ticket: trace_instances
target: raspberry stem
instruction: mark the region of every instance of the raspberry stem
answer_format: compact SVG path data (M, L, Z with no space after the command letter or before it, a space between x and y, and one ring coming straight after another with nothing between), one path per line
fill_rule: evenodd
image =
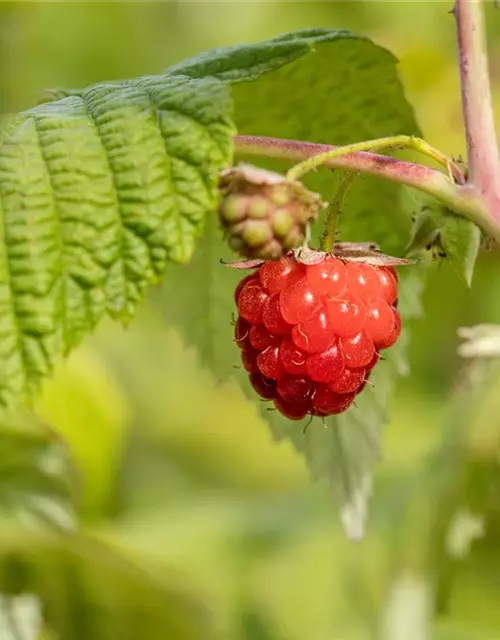
M326 252L331 252L335 243L338 219L341 212L345 196L356 175L355 173L348 173L343 179L340 184L336 197L328 206L324 232L321 243L322 250Z
M324 165L329 168L353 171L383 178L415 188L434 197L452 211L474 222L498 243L500 243L500 222L493 216L479 190L469 183L461 184L454 183L442 172L420 164L407 162L388 156L359 151L324 160ZM254 136L235 136L235 152L240 155L265 157L297 161L309 158L336 148L330 145L285 139Z
M463 184L465 180L462 172L458 166L452 160L420 138L404 135L394 136L360 142L342 146L329 150L307 159L299 163L290 169L287 173L288 180L297 180L306 174L322 165L327 161L352 153L366 151L403 149L405 148L415 150L431 158L440 164L446 167L448 171L459 184Z

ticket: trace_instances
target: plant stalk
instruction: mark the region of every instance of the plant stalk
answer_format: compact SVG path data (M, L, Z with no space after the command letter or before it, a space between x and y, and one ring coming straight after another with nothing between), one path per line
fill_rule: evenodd
M388 156L361 151L344 154L322 161L322 166L332 169L340 169L363 173L392 180L392 181L425 190L433 183L438 184L445 182L451 185L451 181L441 172L419 164L404 161ZM340 147L331 145L268 137L237 135L234 140L235 144L235 151L238 155L267 157L288 160L295 162L306 160L319 155L333 152Z
M335 242L338 225L338 221L346 194L356 174L352 173L348 173L341 182L335 198L330 204L327 210L326 222L321 244L322 251L331 252Z
M500 225L489 213L484 201L476 189L471 185L454 184L444 173L419 164L402 161L392 157L366 152L355 152L325 160L323 166L332 169L339 169L376 176L415 188L434 197L448 208L474 222L500 244ZM248 136L235 136L235 154L247 156L257 156L288 160L298 162L326 152L336 150L335 146L284 139Z
M326 160L332 159L352 153L363 151L388 150L393 150L407 148L413 149L429 157L445 167L449 173L451 178L460 184L464 183L465 179L461 170L452 160L420 138L406 135L399 135L382 138L359 142L331 149L301 162L290 169L287 174L287 178L291 180L299 179L307 173L319 167L324 164Z
M496 135L491 93L487 52L484 7L482 0L456 0L454 10L457 29L463 113L465 122L470 183L476 190L490 216L500 225L500 157Z

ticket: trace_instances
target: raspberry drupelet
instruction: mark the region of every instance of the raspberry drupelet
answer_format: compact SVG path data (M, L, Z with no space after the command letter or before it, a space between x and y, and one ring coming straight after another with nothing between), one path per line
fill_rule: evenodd
M323 416L338 414L347 410L365 386L371 371L379 359L379 352L392 346L401 333L401 319L397 310L398 282L395 268L385 266L372 266L363 262L348 262L327 254L324 260L315 264L302 264L292 254L279 260L266 262L254 272L242 279L235 291L235 299L239 313L235 328L235 340L240 349L243 366L249 374L252 387L264 400L273 401L278 411L291 420L302 420L306 415Z

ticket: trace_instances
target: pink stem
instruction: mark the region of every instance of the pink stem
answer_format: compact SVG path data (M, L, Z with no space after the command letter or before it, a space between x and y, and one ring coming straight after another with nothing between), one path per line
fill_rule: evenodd
M422 165L403 161L387 156L364 152L356 152L325 161L325 167L363 173L388 179L394 182L413 187L435 197L447 207L473 221L500 244L500 225L487 209L485 201L473 184L456 184L450 180L448 176L441 172ZM334 146L286 139L238 135L234 139L236 155L255 156L282 159L298 162L335 148Z
M485 32L484 8L481 0L456 0L454 10L457 26L463 110L466 130L467 150L471 186L475 188L482 200L489 215L500 225L500 158L495 129L494 115L492 105Z
M422 165L403 161L388 156L365 152L356 152L325 161L324 166L329 168L356 171L373 175L411 186L421 187L426 181L431 182L445 177L442 173ZM299 161L336 148L335 146L286 139L239 135L235 137L236 152L248 155L257 155Z

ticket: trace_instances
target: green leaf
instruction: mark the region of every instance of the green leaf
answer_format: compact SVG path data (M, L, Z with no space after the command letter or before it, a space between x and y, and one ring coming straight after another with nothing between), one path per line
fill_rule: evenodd
M232 73L228 77L238 83L232 89L235 111L234 116L239 133L279 136L327 143L340 144L397 133L419 133L418 128L397 77L395 60L392 55L369 40L346 32L311 30L287 34L271 41L249 46L218 49L170 68L169 72L195 75ZM173 268L161 289L151 294L161 307L167 320L179 327L189 341L199 348L203 363L221 377L226 377L237 358L237 350L233 348L229 323L234 310L232 291L243 274L220 266L220 259L233 259L218 230L216 221L212 219L192 261L187 267ZM350 189L341 223L342 239L348 241L375 240L388 252L402 252L409 239L411 208L403 199L405 192L397 185L380 180L360 177ZM326 197L334 191L336 179L331 172L319 171L309 182ZM331 104L325 105L324 96L332 96ZM263 164L285 167L262 159Z
M212 637L208 613L186 585L169 571L155 572L144 565L137 564L123 552L86 535L63 535L30 531L16 528L2 532L0 539L0 590L5 596L16 597L30 595L38 604L38 610L48 631L56 637L68 640L121 640L125 638L147 638L151 640L170 638L178 640L199 640Z
M231 80L237 129L240 134L264 135L335 144L340 144L401 133L418 134L419 130L398 78L394 56L370 41L345 32L308 31L289 34L269 42L245 47L218 50L168 70L196 76L211 74ZM333 495L343 510L343 518L353 536L361 534L364 506L370 483L371 466L378 456L380 432L387 417L387 406L396 373L407 371L402 345L391 350L390 362L381 363L374 377L375 388L365 390L359 400L359 406L340 418L329 420L326 429L314 422L303 436L301 426L282 419L274 412L262 411L276 436L290 438L306 459L314 475L329 480ZM232 259L213 220L191 264L181 269L175 267L160 291L153 292L153 299L161 308L167 321L177 326L189 342L198 347L204 364L221 377L227 377L239 358L229 323L234 310L233 290L244 273L221 266L218 259ZM368 178L357 178L348 193L341 222L342 241L376 241L386 253L401 254L408 242L411 224L411 207L399 185ZM411 268L402 279L401 294L404 320L420 313L419 299L422 271ZM327 199L334 194L338 178L329 171L320 170L306 181ZM287 165L258 159L258 163L279 170ZM248 388L246 376L242 375L243 384Z
M316 44L343 38L360 38L345 30L333 31L326 29L308 29L293 32L279 36L268 41L249 45L239 45L219 48L199 55L176 64L167 69L167 73L180 74L195 78L211 76L231 83L246 82L260 78L263 74L277 69L313 51Z
M154 305L160 309L167 322L178 328L190 344L195 345L199 353L202 365L207 366L219 379L229 378L234 371L233 366L239 365L239 350L233 340L233 330L231 323L236 311L233 298L233 293L239 280L244 277L245 272L223 266L220 261L222 256L227 256L227 247L223 240L218 222L214 216L207 221L204 237L190 264L182 267L171 267L170 271L161 286L150 291L150 298Z
M56 434L32 414L27 411L20 410L15 412L0 412L0 439L1 443L0 468L0 512L3 517L22 515L34 516L61 525L71 525L73 518L71 503L74 497L74 479L65 446Z
M266 42L246 46L217 49L171 67L168 72L185 74L192 77L215 76L233 83L232 92L235 108L235 120L239 134L270 136L341 145L361 140L400 134L420 134L412 109L406 100L396 70L396 60L392 54L368 39L346 31L313 29L289 33ZM356 180L349 192L342 224L342 231L346 239L377 241L389 253L401 251L406 244L410 226L409 211L398 203L401 187L388 182L365 177ZM329 198L335 191L337 181L330 172L320 171L317 175L305 181ZM272 168L284 168L284 164L263 159L256 161Z
M167 262L188 262L207 215L216 208L218 172L231 161L233 127L228 115L231 107L228 89L216 79L192 79L165 75L107 84L99 84L59 100L40 105L10 120L3 126L0 141L0 308L2 320L0 332L0 402L5 404L18 399L28 399L43 377L50 373L57 357L73 348L105 313L125 321L133 315L147 285L162 277Z
M451 261L456 270L465 280L468 286L471 285L474 269L481 242L481 231L476 224L457 215L435 201L427 201L415 218L410 242L407 248L407 255L413 255L425 249L435 250L440 256Z

